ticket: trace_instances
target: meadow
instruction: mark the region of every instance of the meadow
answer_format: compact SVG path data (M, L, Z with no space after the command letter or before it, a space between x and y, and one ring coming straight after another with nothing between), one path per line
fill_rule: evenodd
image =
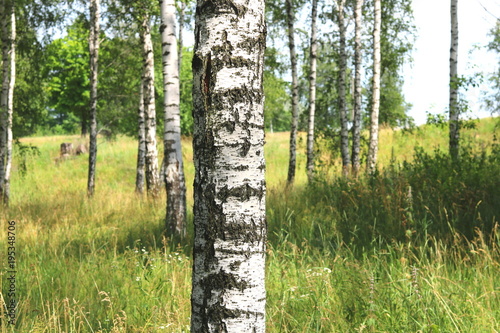
M458 166L447 158L447 130L438 126L427 125L412 132L385 130L381 132L379 170L373 177L339 178L338 154L327 142L321 145L316 182L308 185L305 173L305 135L300 138L296 182L293 188L285 190L288 156L288 133L268 133L266 137L268 246L267 269L267 332L500 332L500 326L500 173L500 150L495 136L500 133L497 119L484 119L462 135L464 150ZM133 138L119 137L114 141L99 140L95 197L89 201L86 195L88 155L78 156L56 164L61 142L81 142L79 135L21 138L22 146L37 146L40 154L28 153L32 149L16 146L11 189L11 206L0 211L0 256L2 291L0 301L4 310L8 285L7 235L8 221L15 221L17 321L15 326L8 325L4 311L0 315L0 332L188 332L190 321L191 257L192 225L188 225L188 237L183 244L174 244L164 237L165 196L154 201L134 193L137 144ZM188 137L182 142L188 190L188 220L192 222L192 146Z

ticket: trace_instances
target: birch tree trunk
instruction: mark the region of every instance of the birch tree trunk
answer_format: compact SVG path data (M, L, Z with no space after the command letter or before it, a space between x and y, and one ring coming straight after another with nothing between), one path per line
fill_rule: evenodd
M449 95L449 152L453 160L457 160L459 155L459 115L460 113L458 103L458 74L457 70L458 58L458 0L451 0L451 36L450 59L450 72Z
M0 198L3 203L4 195L4 184L7 148L7 136L8 120L7 122L8 110L9 82L10 74L9 70L10 64L9 60L10 56L9 48L10 44L9 37L9 21L7 4L8 4L7 0L3 0L1 3L0 12L1 27L2 31L1 37L2 41L2 82L0 100Z
M196 12L195 39L193 67L194 136L193 140L195 172L194 193L194 223L195 227L191 327L191 332L265 332L265 250L266 234L265 209L264 112L263 74L266 31L264 12L264 0L246 1L208 1L198 0Z
M289 145L290 152L287 182L287 186L293 185L295 176L296 162L296 145L297 137L298 115L298 84L297 65L294 35L294 16L292 0L285 0L286 8L288 30L288 35L291 64L292 78L292 114L290 136L290 147Z
M355 69L354 88L353 122L353 134L352 157L352 172L355 178L358 175L360 167L360 147L361 125L361 114L362 92L361 81L362 59L361 43L362 23L362 10L363 0L356 0L354 16L355 16L355 36L354 65Z
M180 76L181 70L182 61L183 43L183 30L185 18L185 11L186 5L184 1L185 0L180 0L179 17L179 21L178 42L178 72Z
M308 124L307 147L307 163L306 167L307 171L308 181L312 182L314 175L314 135L315 117L316 95L317 48L317 39L316 35L317 29L316 25L317 13L317 0L312 0L311 25L310 52L310 64L309 87L309 113Z
M346 78L347 66L346 43L346 29L344 17L344 10L345 0L340 0L338 3L338 23L340 36L339 45L340 60L339 63L339 97L338 101L340 118L341 130L340 136L341 138L341 151L343 172L344 176L348 175L350 168L350 156L349 147L348 126L348 122L346 106Z
M87 193L89 197L93 196L95 188L96 159L97 155L97 95L98 73L99 36L100 31L99 22L100 14L99 5L99 0L90 0L90 27L89 42L90 64L90 129L89 152L89 163L88 180Z
M369 147L367 161L367 172L372 173L375 171L377 159L378 149L379 113L380 101L380 64L381 60L380 49L381 12L381 0L374 0L374 13L373 48L373 72L372 95L372 107L370 121L370 130Z
M138 117L138 152L137 159L136 182L136 187L135 189L136 193L141 194L144 192L144 179L145 157L146 153L145 132L145 126L144 103L144 86L141 79L139 98Z
M177 42L175 34L175 0L160 0L161 19L162 51L163 88L164 92L164 142L165 180L167 196L166 211L166 221L167 227L172 235L183 238L186 230L185 221L185 212L186 192L181 145L180 108L180 89L179 70Z
M160 186L160 182L158 170L158 165L156 133L156 116L155 101L154 78L154 58L149 19L149 15L144 14L141 24L141 40L143 47L143 80L145 129L145 146L146 150L145 161L145 171L146 185L148 196L155 198L159 195Z
M0 158L1 162L0 169L0 198L5 205L9 206L10 192L10 175L12 160L12 143L13 139L12 134L13 102L14 90L16 75L15 49L16 31L16 20L14 2L3 1L3 16L4 20L2 30L2 44L3 48L2 53L2 72L3 76L2 87L2 94L0 101L2 116L2 128L1 132L2 138Z

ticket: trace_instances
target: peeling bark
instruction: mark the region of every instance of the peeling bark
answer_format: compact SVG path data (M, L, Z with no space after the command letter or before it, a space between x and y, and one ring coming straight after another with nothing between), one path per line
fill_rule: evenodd
M262 82L266 29L264 19L264 1L199 1L196 10L195 43L193 61L193 98L194 136L193 140L195 172L194 193L194 223L195 227L191 327L191 332L265 332L265 246L266 238L265 205L264 119L263 110L264 96Z

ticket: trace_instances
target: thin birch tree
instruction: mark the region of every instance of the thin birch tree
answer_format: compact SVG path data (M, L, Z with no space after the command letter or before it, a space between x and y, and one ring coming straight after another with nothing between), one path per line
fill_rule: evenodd
M136 180L136 185L135 192L139 194L143 194L144 190L144 182L146 146L145 131L145 126L144 103L144 86L141 79L139 96L138 119L138 152L137 157Z
M353 110L352 143L352 172L355 178L358 175L360 167L360 150L361 124L362 90L361 81L362 59L361 39L362 29L362 12L363 0L356 0L354 13L355 23L354 59L354 69L355 73L354 82L354 97Z
M191 332L265 332L265 266L266 236L265 207L264 114L263 72L266 31L264 12L264 0L246 1L209 1L197 0L194 54L192 63L193 71L194 135L193 139L195 172L194 191L194 250L191 328Z
M312 0L311 17L311 26L310 49L310 62L309 85L309 111L308 124L307 147L307 160L306 169L309 182L312 182L314 175L314 135L315 119L316 97L316 87L317 65L317 28L316 24L317 16L317 0Z
M297 62L294 33L294 24L295 18L292 0L285 0L286 10L286 16L288 39L288 44L290 52L292 79L292 83L291 87L292 91L292 113L290 135L290 140L289 151L290 149L287 182L287 186L293 185L295 177L296 165L296 152L297 138L298 116L298 85Z
M449 93L449 152L452 159L457 160L459 155L459 133L460 129L459 116L460 112L458 102L458 90L459 86L458 81L458 70L457 72L458 56L458 0L451 0L450 4L451 24L451 36L450 59L450 70Z
M99 0L90 0L90 24L89 43L90 65L90 123L89 156L88 184L87 189L87 193L89 197L93 196L95 188L96 158L97 156L97 96L98 74L99 37L100 31L99 21L100 15Z
M142 78L143 86L145 129L145 146L146 150L145 159L145 169L146 187L148 196L155 198L159 195L160 186L160 182L158 170L158 159L156 133L156 110L155 106L154 73L154 59L153 46L151 38L150 17L146 9L142 14L140 30L140 34L143 51L143 73Z
M367 160L367 172L371 174L375 171L377 159L378 149L379 116L380 98L380 69L381 63L380 42L381 20L381 0L374 0L374 18L373 41L373 70L372 93L372 107L370 117L370 132L368 153Z
M178 8L179 14L178 12L179 17L178 38L178 72L180 76L181 70L182 59L183 45L184 42L183 37L183 30L185 23L185 13L186 5L185 0L179 0L179 10Z
M171 235L184 238L186 229L185 223L186 199L186 190L181 145L180 104L180 91L179 68L177 48L177 40L175 34L175 0L160 0L161 22L160 30L162 38L162 65L164 100L164 150L165 172L164 174L167 194L166 213L166 223Z
M0 145L0 199L5 205L9 205L10 193L10 176L12 161L12 143L13 139L12 132L13 106L13 102L16 73L16 61L15 57L16 53L16 19L14 1L3 0L2 5L2 16L3 21L2 26L2 90L0 98L0 126L1 124L0 133L1 138Z
M340 137L342 164L342 169L345 176L349 173L350 169L349 137L346 96L346 85L347 65L346 42L346 26L344 16L345 0L341 0L337 2L338 24L340 37L339 42L339 71L338 86L339 95L338 102L341 128Z

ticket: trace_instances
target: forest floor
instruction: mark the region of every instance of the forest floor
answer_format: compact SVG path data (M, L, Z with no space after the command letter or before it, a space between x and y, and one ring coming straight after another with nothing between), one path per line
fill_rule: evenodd
M373 177L339 178L338 152L326 141L321 142L316 183L308 185L305 171L305 135L300 135L296 181L293 188L285 191L288 160L288 133L266 133L267 218L269 227L267 267L267 332L500 332L500 204L500 149L496 140L500 130L497 118L481 120L475 128L463 131L462 142L465 152L457 168L447 159L447 130L438 126L427 125L412 132L381 130L379 172ZM137 146L133 138L119 137L114 141L99 140L95 197L89 201L86 195L88 154L58 162L60 143L71 142L75 145L84 141L78 136L26 137L16 146L12 176L10 208L0 210L0 260L3 309L8 311L11 298L16 300L15 327L8 324L9 317L5 310L0 313L0 332L189 332L191 276L191 222L185 244L174 246L164 237L165 193L155 202L134 194ZM192 221L192 186L194 172L190 138L183 139L188 202L188 220ZM31 153L29 145L37 146L39 153ZM9 253L8 246L15 249L15 257ZM15 269L9 267L15 259Z

